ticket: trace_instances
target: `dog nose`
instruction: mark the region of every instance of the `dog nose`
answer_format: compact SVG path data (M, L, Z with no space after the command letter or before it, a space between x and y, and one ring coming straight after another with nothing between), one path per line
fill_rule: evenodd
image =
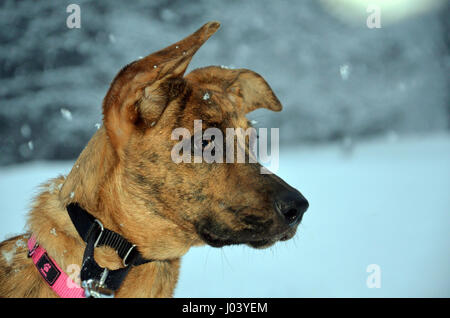
M309 203L305 197L299 192L295 190L290 190L288 191L284 191L277 195L274 203L276 211L279 213L286 223L287 225L292 226L299 224L301 220L303 215L309 207Z

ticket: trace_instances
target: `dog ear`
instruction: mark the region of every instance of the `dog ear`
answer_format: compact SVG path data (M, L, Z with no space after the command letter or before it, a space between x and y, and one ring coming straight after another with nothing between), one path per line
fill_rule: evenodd
M250 70L244 69L231 70L223 69L226 71L231 71L234 77L227 89L227 94L231 101L236 103L242 110L246 114L259 108L265 108L274 111L282 111L282 106L280 102L269 85L262 76Z
M282 111L282 106L280 102L269 85L262 76L248 69L231 69L223 67L212 66L196 69L186 75L186 79L194 84L207 84L214 83L220 86L228 98L235 105L236 110L246 114L259 108L266 108L273 111Z
M184 90L183 77L185 71L194 54L209 37L216 32L220 25L218 22L208 22L195 32L184 39L164 49L149 55L126 66L115 77L103 101L103 116L104 124L110 140L120 156L123 148L137 124L152 125L158 120L168 103Z

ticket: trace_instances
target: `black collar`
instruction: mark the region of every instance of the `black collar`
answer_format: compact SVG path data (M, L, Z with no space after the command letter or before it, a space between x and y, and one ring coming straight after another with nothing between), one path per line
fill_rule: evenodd
M118 289L128 273L131 267L147 263L152 261L142 257L135 245L131 243L119 234L113 231L103 227L103 224L76 203L72 203L67 206L68 213L74 225L80 236L86 243L80 277L86 293L86 297L114 297L114 292ZM94 249L99 246L108 246L114 249L122 259L124 267L111 271L98 265L94 258Z

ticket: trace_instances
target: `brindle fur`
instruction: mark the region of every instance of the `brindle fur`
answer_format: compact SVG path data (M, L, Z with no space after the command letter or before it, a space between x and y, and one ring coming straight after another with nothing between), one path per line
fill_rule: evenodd
M170 139L173 128L185 127L193 131L193 119L203 119L203 128L250 127L245 114L261 106L276 111L281 110L281 104L263 78L250 70L209 67L195 70L184 77L184 73L194 53L219 27L218 22L210 22L185 39L162 50L130 64L121 70L113 81L103 103L103 125L95 134L84 149L67 177L60 176L43 185L33 204L27 220L28 233L2 242L0 246L0 297L57 297L46 284L27 255L26 241L31 233L64 270L71 264L80 264L85 246L70 220L65 208L70 202L77 202L111 229L121 234L136 245L143 256L157 261L132 268L116 297L171 297L177 282L181 257L192 247L208 243L213 246L244 243L256 247L264 247L293 236L296 228L281 231L279 221L275 216L271 199L276 187L285 183L274 175L259 174L260 164L175 164L170 157L171 148L178 142ZM102 247L95 250L95 258L100 265L112 269L121 268L121 261L112 249ZM207 91L211 97L207 100L202 99Z

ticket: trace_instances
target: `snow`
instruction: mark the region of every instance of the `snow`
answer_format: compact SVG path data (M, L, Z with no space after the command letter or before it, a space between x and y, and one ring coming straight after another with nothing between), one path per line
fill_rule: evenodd
M27 246L25 242L21 239L17 240L15 244L17 248L25 247Z
M11 265L13 259L16 251L16 247L15 246L12 250L8 251L2 250L2 255L8 265Z
M435 135L408 137L398 135L360 142L354 142L350 153L341 143L281 149L279 175L287 182L301 191L309 200L310 206L294 239L287 242L281 242L266 250L257 250L244 246L228 247L217 249L204 246L192 248L182 259L180 278L175 293L175 297L450 297L450 199L448 193L450 186L450 134ZM37 185L60 174L69 172L73 162L42 162L0 168L0 194L1 210L0 239L23 231L26 213ZM380 267L380 288L368 288L369 270Z
M66 119L67 121L71 121L72 119L72 114L68 109L62 108L60 110L61 114L65 120Z
M350 66L348 64L344 64L340 66L340 73L341 77L343 80L347 80L349 78L350 72Z
M109 41L112 43L115 43L116 41L116 39L114 35L113 34L109 34L108 39L109 37Z
M20 132L21 130L21 135L25 138L29 138L31 135L31 129L28 124L23 124L21 127Z
M375 30L367 28L364 21L359 27L342 23L322 1L268 1L262 6L259 0L221 2L213 5L207 0L191 2L184 1L130 1L108 6L98 1L91 1L81 13L82 28L70 30L65 27L64 21L67 4L63 1L3 1L0 23L2 27L0 53L2 72L0 79L0 126L5 137L0 139L1 165L44 158L71 159L80 152L95 131L94 124L102 119L102 101L111 82L120 69L136 59L162 49L182 39L209 20L221 21L221 28L195 55L185 74L196 68L222 64L222 68L250 69L263 76L283 105L283 113L263 111L262 127L273 123L285 130L281 142L287 144L318 140L325 141L349 136L356 138L391 131L408 132L445 130L449 127L448 104L448 51L445 7ZM72 111L72 120L61 120L60 108ZM33 134L34 151L30 152L25 146ZM187 47L175 46L179 54L186 53Z
M38 185L44 184L48 179L53 178L63 173L66 174L70 172L71 167L70 163L64 162L35 162L27 164L4 167L0 167L0 194L1 210L0 239L4 239L8 237L22 233L26 230L24 229L26 215L31 207L33 197L39 193Z

